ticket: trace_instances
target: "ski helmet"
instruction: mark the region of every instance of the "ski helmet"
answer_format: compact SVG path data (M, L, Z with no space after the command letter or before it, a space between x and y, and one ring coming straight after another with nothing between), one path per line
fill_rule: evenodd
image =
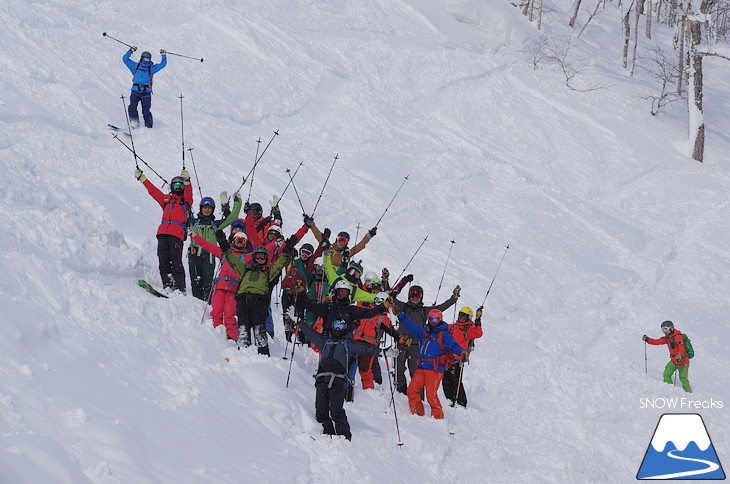
M661 324L661 330L667 333L671 333L674 329L674 325L672 321L667 321L662 322ZM665 330L666 327L666 332Z
M351 290L351 287L350 283L343 279L339 279L334 285L333 287L333 291L335 291L339 289L345 289L349 291Z
M437 309L431 309L428 314L427 320L430 325L435 326L440 325L443 319L443 315L441 311Z
M145 61L146 58L147 62L151 62L151 53L147 51L143 51L145 52L142 52L140 57L141 61Z
M245 231L245 223L242 219L238 219L234 221L233 221L231 225L231 230L238 230L246 232Z
M472 309L469 307L463 306L459 311L459 313L462 313L468 316L471 316L473 313Z
M308 257L309 257L314 253L314 249L312 245L313 244L305 243L300 248L300 253L301 255L304 251L308 252L307 258Z
M257 247L252 251L252 254L255 260L256 255L260 254L264 254L268 260L269 255L269 251L268 250L265 246L261 245Z
M314 265L313 265L315 272L324 270L323 269L323 259L320 255L320 257L317 257L314 261Z
M214 209L215 209L216 205L214 199L210 197L204 197L200 202L200 207L201 209L206 206L208 206Z
M423 289L421 286L417 285L412 285L408 293L409 297L417 296L421 298L423 297Z
M271 225L268 230L267 233L274 232L277 234L277 238L283 238L283 233L281 227L277 225Z
M372 292L374 286L380 286L377 288L379 292L379 290L382 289L383 284L381 279L376 277L377 278L372 278L369 282L365 284L368 289Z
M381 304L388 299L389 295L387 292L380 292L376 294L374 301L377 304Z
M174 177L173 177L170 183L171 191L175 194L182 194L184 191L184 179L180 176L176 176Z
M344 239L345 244L346 246L350 239L350 234L344 231L342 231L338 233L337 237L336 242L340 241L340 239Z
M373 271L369 271L364 274L363 279L366 286L370 283L371 280L377 278L377 274Z
M263 209L260 203L255 202L250 205L250 208L254 214L254 215L258 217L262 215L263 211Z

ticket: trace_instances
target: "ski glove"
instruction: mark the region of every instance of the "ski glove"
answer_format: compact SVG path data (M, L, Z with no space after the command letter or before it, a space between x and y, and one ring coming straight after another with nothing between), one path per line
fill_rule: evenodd
M371 238L375 236L377 232L377 226L376 226L372 228L368 231L368 234L370 237Z
M166 51L165 49L161 49L160 52L160 54L165 55L166 55Z
M279 201L279 197L277 195L273 195L271 200L270 203L270 204L273 210L274 209L279 206L278 205Z
M469 355L467 351L462 351L460 356L461 356L462 361L469 361Z
M147 180L146 176L143 174L142 170L138 169L136 169L135 172L135 178L141 182L143 182Z
M312 227L314 224L314 219L306 214L303 214L303 216L304 224L308 226L308 227Z
M132 46L131 48L130 46L130 51L133 52L134 52L138 49L137 48L136 46Z
M302 281L298 280L297 280L295 284L295 290L298 292L303 292L305 289L304 283ZM292 319L294 319L293 317Z
M413 274L407 274L402 280L403 282L407 284L412 282L414 278Z
M216 230L215 234L218 245L220 248L224 253L230 249L230 247L227 238L225 234L222 230Z
M182 170L181 171L181 176L183 179L185 184L190 184L190 176L189 172L185 169L184 169Z
M226 205L229 204L229 197L227 191L222 191L220 194L220 200L222 205Z
M286 240L285 245L284 252L287 253L291 254L298 240L296 236L292 235Z
M324 247L329 245L329 238L331 234L331 230L329 228L325 228L324 232L322 234L322 246Z
M460 296L460 292L461 288L458 284L454 289L452 295L452 297L458 299Z
M482 316L483 312L483 308L481 305L477 310L475 315L476 319L480 319Z
M246 213L251 209L249 201L245 202L245 203L243 208L245 213Z

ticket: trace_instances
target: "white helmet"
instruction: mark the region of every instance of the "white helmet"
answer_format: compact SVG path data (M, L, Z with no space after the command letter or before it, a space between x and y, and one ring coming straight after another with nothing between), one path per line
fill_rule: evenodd
M343 279L339 279L334 285L332 289L334 291L333 292L339 289L346 289L351 292L351 286L349 282Z
M375 272L371 271L369 271L364 274L363 279L364 279L364 283L367 287L369 284L372 279L378 278L378 276Z
M283 236L282 228L280 226L276 225L271 225L268 230L267 233L273 231L277 233L280 237L284 237Z
M386 300L388 299L389 295L389 293L385 292L380 292L376 294L374 301L377 304L381 304Z

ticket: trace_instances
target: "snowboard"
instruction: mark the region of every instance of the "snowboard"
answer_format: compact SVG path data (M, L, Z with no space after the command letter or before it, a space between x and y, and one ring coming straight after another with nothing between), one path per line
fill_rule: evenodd
M158 291L145 281L140 279L139 281L138 279L138 285L154 296L162 298L168 298L168 296Z

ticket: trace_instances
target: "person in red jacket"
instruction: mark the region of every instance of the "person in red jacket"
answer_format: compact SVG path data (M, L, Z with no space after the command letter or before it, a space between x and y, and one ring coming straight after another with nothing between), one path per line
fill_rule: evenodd
M157 231L158 247L159 270L164 288L186 292L186 277L182 260L183 244L187 236L187 226L193 201L193 196L189 172L183 168L180 176L174 177L170 183L171 192L166 195L147 179L138 167L135 173L135 178L143 183L149 194L163 209L162 219Z
M457 317L457 321L453 324L449 325L449 331L456 342L469 353L473 346L472 341L483 336L483 332L481 324L482 308L478 308L476 312L476 317L474 321L470 320L473 312L471 308L465 306L460 309ZM464 407L468 405L463 383L463 362L460 355L456 355L452 365L444 374L442 382L442 387L446 398L451 401L453 406L454 402Z
M649 338L646 334L641 338L646 342L652 345L659 345L666 344L670 355L670 359L665 368L663 375L664 383L673 384L672 377L673 373L678 370L681 383L685 392L692 392L688 379L688 372L690 361L686 356L687 352L685 346L684 338L682 334L679 330L675 329L672 321L664 321L661 325L661 329L665 336L658 339Z
M218 275L213 282L213 292L211 298L211 315L214 327L224 324L226 331L227 339L236 342L239 334L236 316L237 308L236 293L241 280L239 275L223 257L222 250L215 244L209 242L201 236L194 232L193 239L200 247L214 255L217 259L222 259L222 265ZM229 237L231 251L243 260L246 265L252 261L252 254L247 248L247 240L245 230L235 230Z

